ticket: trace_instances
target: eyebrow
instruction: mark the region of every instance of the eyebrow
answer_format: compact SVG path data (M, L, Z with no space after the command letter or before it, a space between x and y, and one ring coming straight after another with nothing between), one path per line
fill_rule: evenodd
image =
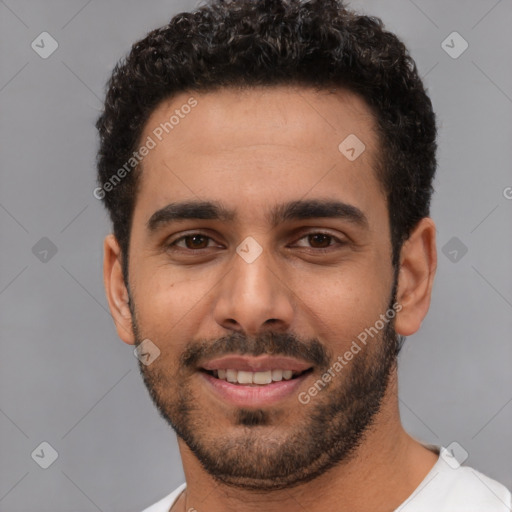
M273 228L284 222L294 220L303 220L321 218L332 218L347 221L364 229L369 229L369 223L365 214L358 207L336 200L313 199L292 201L275 206L265 218ZM169 223L185 220L216 220L226 222L233 222L236 218L236 211L227 209L220 203L216 201L194 201L173 202L153 213L146 225L148 232L153 233Z

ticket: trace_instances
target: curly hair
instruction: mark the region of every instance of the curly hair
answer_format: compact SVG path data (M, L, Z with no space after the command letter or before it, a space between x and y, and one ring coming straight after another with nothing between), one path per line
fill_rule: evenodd
M393 266L397 271L401 247L419 221L429 215L432 184L436 168L436 121L431 102L406 47L397 36L387 31L379 18L357 14L346 9L341 0L212 0L194 11L177 14L168 24L147 34L145 38L133 45L129 54L116 65L108 84L104 110L96 124L100 137L97 165L100 195L111 218L114 234L121 247L124 279L128 284L128 254L131 225L141 169L138 165L114 187L103 187L130 158L137 147L145 124L153 110L163 101L185 91L211 91L224 87L242 87L284 85L296 85L326 90L333 86L347 89L363 98L373 115L378 133L380 152L375 172L386 197L389 216Z

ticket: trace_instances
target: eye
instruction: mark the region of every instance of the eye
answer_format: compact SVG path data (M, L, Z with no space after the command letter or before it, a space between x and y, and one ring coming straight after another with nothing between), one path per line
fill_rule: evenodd
M321 232L313 232L315 233L310 233L300 238L299 241L302 240L307 239L310 247L316 250L315 252L325 252L329 251L329 248L336 246L345 245L346 242L337 238L330 234ZM329 243L333 240L338 243L333 244Z
M181 237L166 245L169 248L177 247L190 250L199 250L208 248L208 241L213 241L213 239L204 234L200 233L192 233ZM184 242L185 246L178 244Z

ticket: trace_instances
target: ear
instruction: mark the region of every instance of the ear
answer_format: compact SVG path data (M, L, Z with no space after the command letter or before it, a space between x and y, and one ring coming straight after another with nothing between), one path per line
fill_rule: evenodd
M114 321L118 335L126 344L135 344L135 338L132 327L132 315L128 304L129 300L128 292L123 279L121 260L121 250L116 238L113 234L109 234L104 241L104 250L103 273L105 289L110 311Z
M429 309L434 278L437 266L436 233L436 228L432 219L427 217L420 220L401 250L399 275L398 280L397 301L402 307L396 317L395 330L399 335L409 336L417 332Z

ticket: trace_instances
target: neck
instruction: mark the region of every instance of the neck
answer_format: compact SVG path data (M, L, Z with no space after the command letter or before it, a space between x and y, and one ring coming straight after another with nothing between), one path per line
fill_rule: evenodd
M198 512L255 512L263 509L269 512L280 512L295 511L302 508L311 512L334 510L341 512L393 511L405 501L426 476L439 457L408 435L401 425L398 406L396 374L394 374L379 412L372 426L366 433L363 441L351 459L332 468L314 480L288 489L262 493L233 488L216 482L203 468L180 438L179 443L187 485L186 491L171 511L194 510Z

